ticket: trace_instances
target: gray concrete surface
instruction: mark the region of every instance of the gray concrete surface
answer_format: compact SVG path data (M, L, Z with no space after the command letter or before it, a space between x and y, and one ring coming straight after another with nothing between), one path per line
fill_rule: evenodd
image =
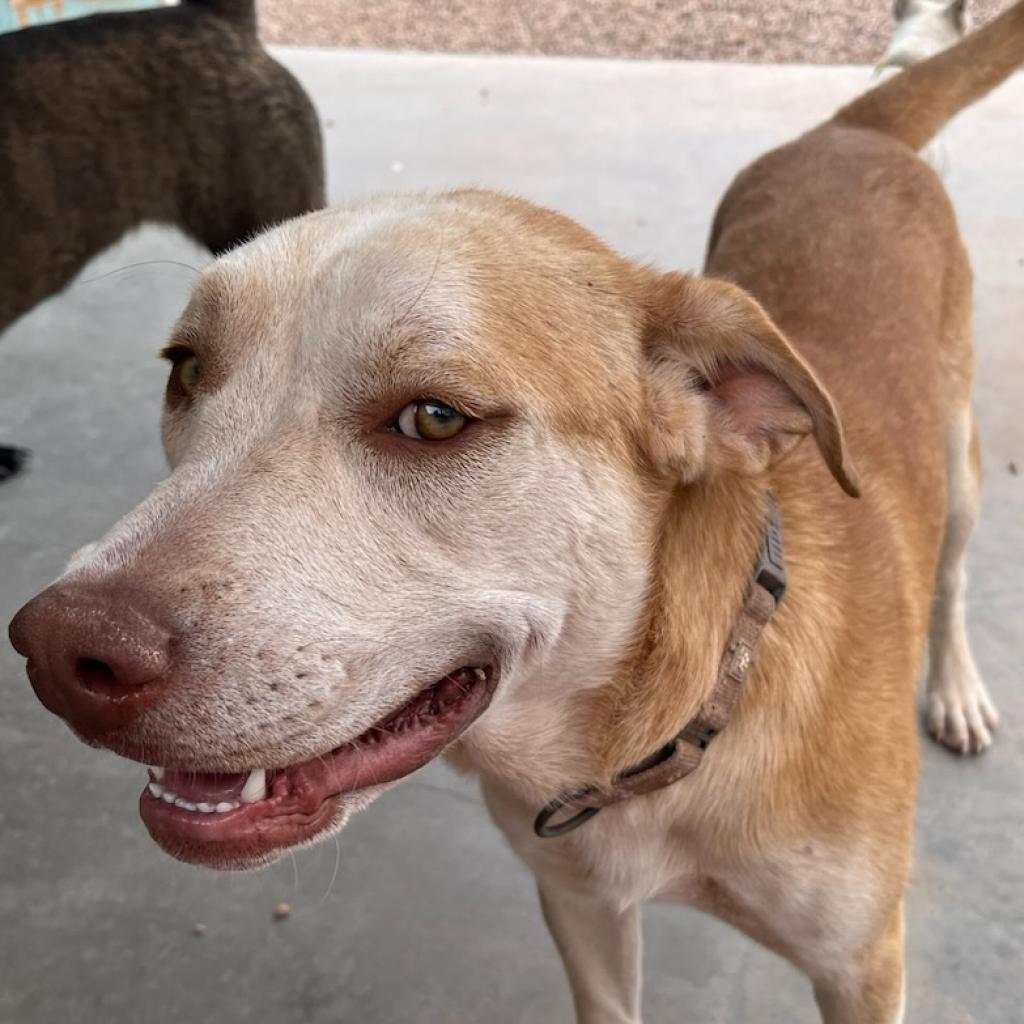
M143 781L140 768L83 747L34 701L14 653L0 643L0 1024L263 1024L568 1021L571 1002L536 906L530 880L491 828L472 784L433 766L379 802L340 838L255 875L219 875L181 866L150 844L133 806ZM865 83L863 70L395 56L288 51L284 56L312 91L325 121L333 198L378 190L478 183L512 189L569 212L632 255L668 267L698 267L714 200L744 161L820 118ZM926 743L916 871L909 906L909 1022L1008 1024L1024 1020L1024 836L1024 699L1020 670L1024 623L1024 476L1009 473L1011 459L1024 470L1024 76L959 120L949 134L950 182L977 271L978 402L987 476L983 522L972 551L970 622L979 662L1005 718L995 748L981 759L961 762ZM28 443L37 453L32 472L0 488L0 622L58 572L67 553L100 533L162 477L156 422L165 369L154 356L187 292L192 272L207 257L173 233L147 229L100 257L69 290L19 322L0 343L0 438ZM654 907L647 913L646 1020L745 1024L808 1024L816 1019L808 986L789 966L708 918L677 908ZM273 922L272 909L282 899L294 908L289 919Z

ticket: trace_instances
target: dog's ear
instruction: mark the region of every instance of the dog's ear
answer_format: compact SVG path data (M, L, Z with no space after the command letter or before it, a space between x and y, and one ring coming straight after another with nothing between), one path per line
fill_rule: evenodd
M855 497L860 494L836 408L827 392L757 302L739 287L715 279L669 274L657 278L652 288L644 347L644 361L652 407L651 452L657 466L687 482L725 472L760 474L788 453L805 435L812 434L831 473L846 492Z

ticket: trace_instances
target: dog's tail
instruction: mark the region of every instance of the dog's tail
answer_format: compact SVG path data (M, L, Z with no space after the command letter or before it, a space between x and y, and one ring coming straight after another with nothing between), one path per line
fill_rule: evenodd
M256 23L255 0L183 0L190 6L206 8L218 15L229 19L240 26L255 29Z
M1024 63L1024 0L1020 0L1004 13L951 48L906 69L844 107L831 119L836 123L872 129L896 138L917 150L927 144L953 116L1000 84Z

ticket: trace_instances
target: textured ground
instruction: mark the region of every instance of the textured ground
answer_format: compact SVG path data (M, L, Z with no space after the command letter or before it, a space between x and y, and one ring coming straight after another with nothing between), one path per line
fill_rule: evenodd
M290 44L446 52L501 53L827 64L874 63L884 51L891 29L891 4L886 0L602 0L344 0L258 0L263 31L267 41ZM1007 5L1005 0L973 0L970 6L977 24Z

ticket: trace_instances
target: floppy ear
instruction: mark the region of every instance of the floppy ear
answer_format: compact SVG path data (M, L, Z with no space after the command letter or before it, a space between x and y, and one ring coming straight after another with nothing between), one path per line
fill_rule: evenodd
M657 465L687 482L725 472L760 474L787 454L807 434L812 434L828 468L842 488L854 498L860 494L835 405L807 364L799 357L759 304L739 287L715 279L669 274L658 277L653 289L644 357L653 410L651 451Z

